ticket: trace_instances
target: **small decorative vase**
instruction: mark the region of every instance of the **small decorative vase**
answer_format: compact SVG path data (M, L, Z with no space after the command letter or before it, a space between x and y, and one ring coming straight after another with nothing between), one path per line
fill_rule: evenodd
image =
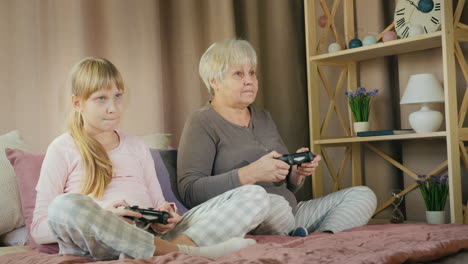
M367 121L365 122L354 122L354 129L355 133L360 132L369 131L369 122Z
M445 224L445 211L426 211L426 219L428 224Z

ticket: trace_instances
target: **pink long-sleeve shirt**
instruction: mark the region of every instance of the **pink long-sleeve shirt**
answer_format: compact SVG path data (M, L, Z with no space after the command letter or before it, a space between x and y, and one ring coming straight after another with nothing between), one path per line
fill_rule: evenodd
M111 182L107 187L102 199L94 199L100 206L104 208L114 201L125 200L131 205L137 205L143 208L158 208L165 202L160 185L157 179L153 160L148 147L137 137L117 131L120 137L120 143L118 147L108 152L109 157L113 165L114 175ZM71 136L67 132L57 138L49 145L42 167L39 180L36 189L37 193L36 202L31 229L31 235L37 243L43 244L57 242L49 227L47 221L48 207L54 198L65 193L79 193L81 188L81 181L84 171L80 154Z

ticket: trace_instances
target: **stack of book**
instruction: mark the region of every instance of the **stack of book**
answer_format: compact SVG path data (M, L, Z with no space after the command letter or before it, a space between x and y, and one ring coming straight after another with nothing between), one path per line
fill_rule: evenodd
M394 130L389 129L391 130L385 130L369 131L357 132L356 136L361 137L377 136L390 135L398 135L414 133L416 132L412 129L408 129Z

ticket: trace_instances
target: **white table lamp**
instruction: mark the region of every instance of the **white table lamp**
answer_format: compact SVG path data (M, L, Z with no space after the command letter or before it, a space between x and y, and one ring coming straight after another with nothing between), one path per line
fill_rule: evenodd
M441 84L433 74L419 74L410 76L406 89L400 102L400 104L422 104L421 110L411 113L409 116L409 122L412 128L418 133L433 132L439 129L443 120L443 115L438 111L431 110L429 107L429 103L439 103L444 102L444 93Z

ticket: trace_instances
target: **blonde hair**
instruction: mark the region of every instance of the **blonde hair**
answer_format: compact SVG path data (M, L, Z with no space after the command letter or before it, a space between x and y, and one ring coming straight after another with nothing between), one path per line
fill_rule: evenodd
M86 195L91 194L96 198L101 198L106 188L111 181L113 173L113 167L105 149L101 144L84 130L84 121L80 112L74 111L69 121L68 128L70 134L74 140L82 159L84 170L84 176L82 179L82 186L81 193ZM70 72L69 81L69 85L71 89L71 93L77 97L82 103L86 100L95 92L102 89L110 89L114 83L118 90L124 91L124 85L121 75L115 66L108 60L101 58L87 57L76 64Z
M257 66L257 56L255 51L249 42L245 40L231 39L226 39L215 43L210 46L201 57L199 65L199 73L208 90L211 95L214 95L214 89L210 86L210 81L213 80L221 81L227 72L232 66L243 65L249 63L256 68Z

